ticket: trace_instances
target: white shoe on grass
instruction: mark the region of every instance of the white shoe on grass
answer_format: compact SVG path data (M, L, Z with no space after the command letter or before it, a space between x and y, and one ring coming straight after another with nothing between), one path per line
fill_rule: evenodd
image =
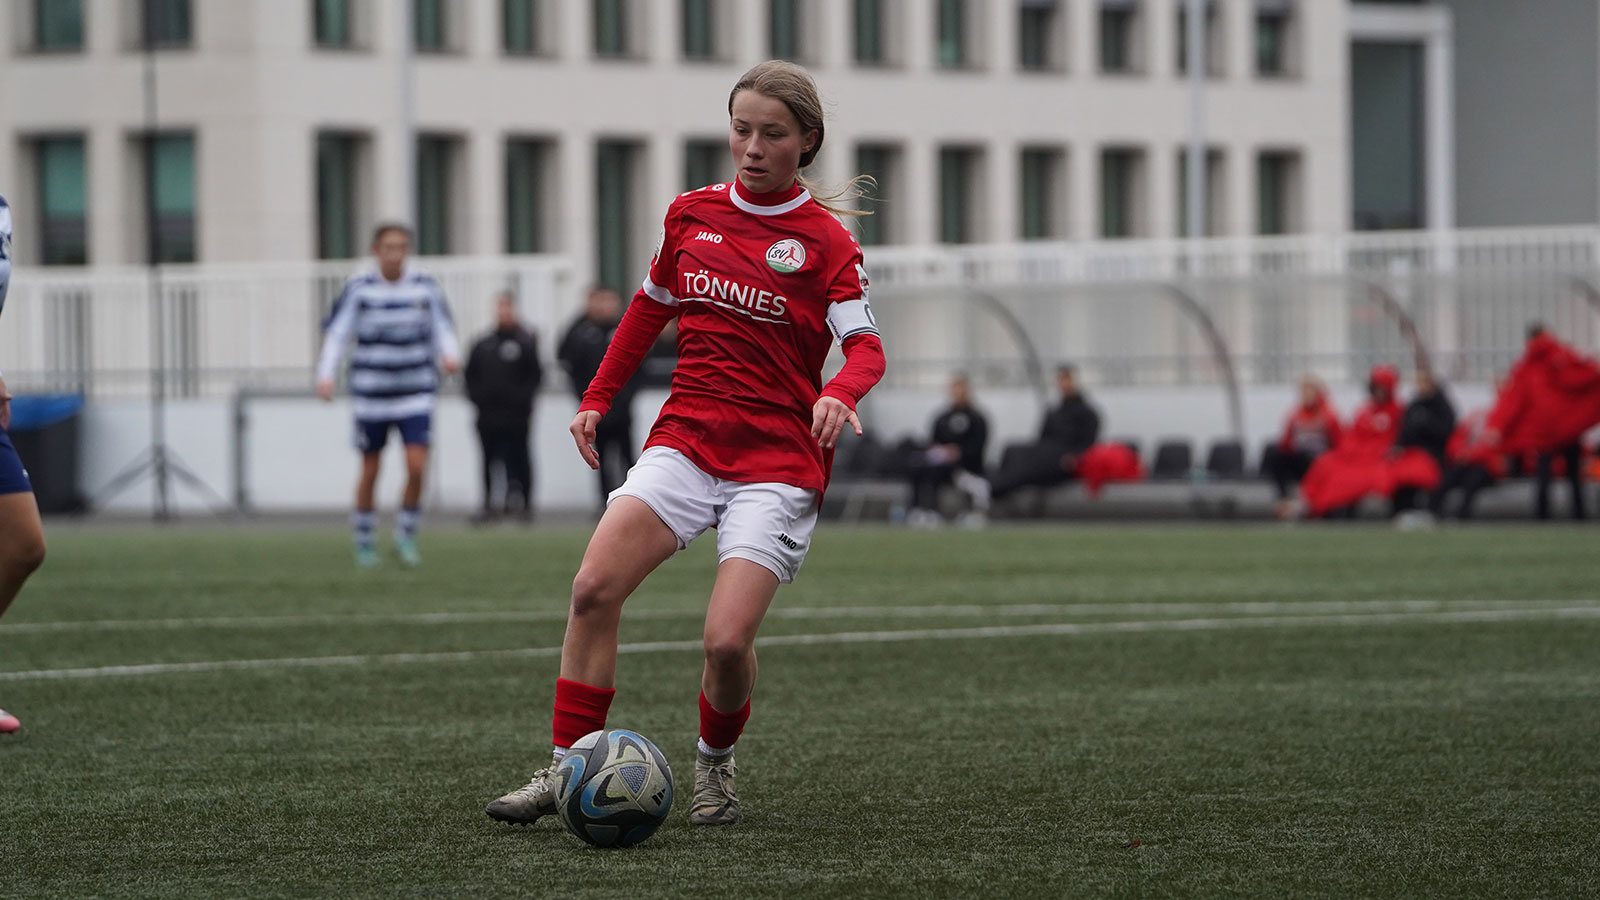
M732 753L714 757L697 750L693 798L689 818L690 824L703 825L725 825L738 823L740 817L739 802L734 786L737 770Z
M485 809L486 814L499 821L521 825L530 824L542 817L556 813L557 782L555 774L559 762L553 760L549 767L537 770L527 784L490 802Z
M414 539L396 537L394 545L394 552L401 564L407 567L415 567L421 564L422 559Z

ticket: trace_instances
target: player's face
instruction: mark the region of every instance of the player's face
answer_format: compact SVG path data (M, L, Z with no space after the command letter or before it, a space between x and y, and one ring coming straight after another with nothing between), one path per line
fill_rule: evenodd
M373 252L378 261L380 270L384 277L392 281L398 279L404 269L404 264L409 251L409 239L402 230L386 230L374 243Z
M800 126L786 105L778 99L745 89L733 99L729 143L740 183L753 192L764 193L785 189L794 183L801 155L810 150L816 139L815 128L802 134Z

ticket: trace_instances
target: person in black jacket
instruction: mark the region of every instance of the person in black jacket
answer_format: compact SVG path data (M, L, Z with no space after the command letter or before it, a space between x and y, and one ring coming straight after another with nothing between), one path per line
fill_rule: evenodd
M500 512L513 513L513 501L521 502L515 512L525 521L532 519L532 468L529 441L534 401L544 373L535 336L519 323L515 298L508 290L497 295L495 328L473 344L464 372L468 397L477 410L477 430L482 450L483 507L477 519L490 520ZM504 498L497 506L493 492L495 467L503 471Z
M585 311L571 326L562 340L558 352L559 361L568 374L573 391L579 402L598 370L620 319L622 306L619 295L609 288L595 286L587 295ZM610 493L620 486L636 460L632 435L632 402L637 391L638 379L630 379L614 399L610 409L597 425L594 447L599 460L600 503L603 508Z
M965 374L956 374L949 384L950 405L933 422L931 445L922 450L912 461L910 475L912 499L907 521L913 525L936 525L941 520L937 508L937 494L940 487L953 482L972 497L975 515L981 516L988 510L990 489L983 470L988 436L987 418L972 404L970 381Z
M1395 446L1397 450L1412 448L1423 450L1435 459L1442 473L1448 467L1447 448L1456 424L1456 413L1448 397L1429 371L1419 370L1416 375L1415 393L1403 412ZM1419 508L1424 492L1412 487L1396 488L1392 501L1392 511L1396 514Z
M1057 368L1057 383L1061 401L1047 413L1042 424L1039 440L1032 444L1010 447L1001 462L1000 469L993 483L993 497L1000 498L1023 486L1060 484L1076 476L1078 457L1098 440L1101 417L1078 388L1073 367L1064 365Z

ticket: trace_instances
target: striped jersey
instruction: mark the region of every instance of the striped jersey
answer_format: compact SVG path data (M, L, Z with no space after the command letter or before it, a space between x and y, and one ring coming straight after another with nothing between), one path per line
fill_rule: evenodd
M349 278L324 325L325 339L317 370L318 381L330 380L335 376L347 345L354 338L354 348L350 353L349 384L355 418L364 421L397 420L430 413L440 381L437 366L441 358L459 360L460 352L446 300L435 278L407 265L399 281L387 281L375 268Z

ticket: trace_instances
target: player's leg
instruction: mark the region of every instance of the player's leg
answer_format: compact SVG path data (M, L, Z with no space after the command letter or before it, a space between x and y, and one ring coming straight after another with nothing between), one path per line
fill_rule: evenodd
M38 507L20 460L4 430L0 430L0 616L4 613L19 592L26 579L42 564L45 553L45 543ZM0 708L0 733L14 732L20 728L20 720Z
M553 769L574 741L603 727L614 693L618 627L623 603L652 571L715 522L715 482L677 452L659 449L648 452L612 499L588 545L574 581L552 716L553 765L536 772L528 784L490 803L485 811L497 820L526 824L554 811Z
M730 484L725 489L730 496L718 525L719 569L705 620L700 725L690 823L705 825L734 824L741 816L734 784L737 768L734 761L734 748L751 713L751 699L758 669L754 639L780 584L792 581L805 557L817 519L817 495L812 491L781 484Z
M376 527L375 490L380 471L381 453L387 438L388 422L358 420L354 424L354 445L361 457L360 468L351 518L352 539L357 565L363 568L376 567L379 563L376 548Z
M402 564L413 567L421 563L421 558L416 543L421 511L420 506L430 449L431 415L419 415L400 420L397 424L403 442L406 471L406 482L393 536L395 552Z

